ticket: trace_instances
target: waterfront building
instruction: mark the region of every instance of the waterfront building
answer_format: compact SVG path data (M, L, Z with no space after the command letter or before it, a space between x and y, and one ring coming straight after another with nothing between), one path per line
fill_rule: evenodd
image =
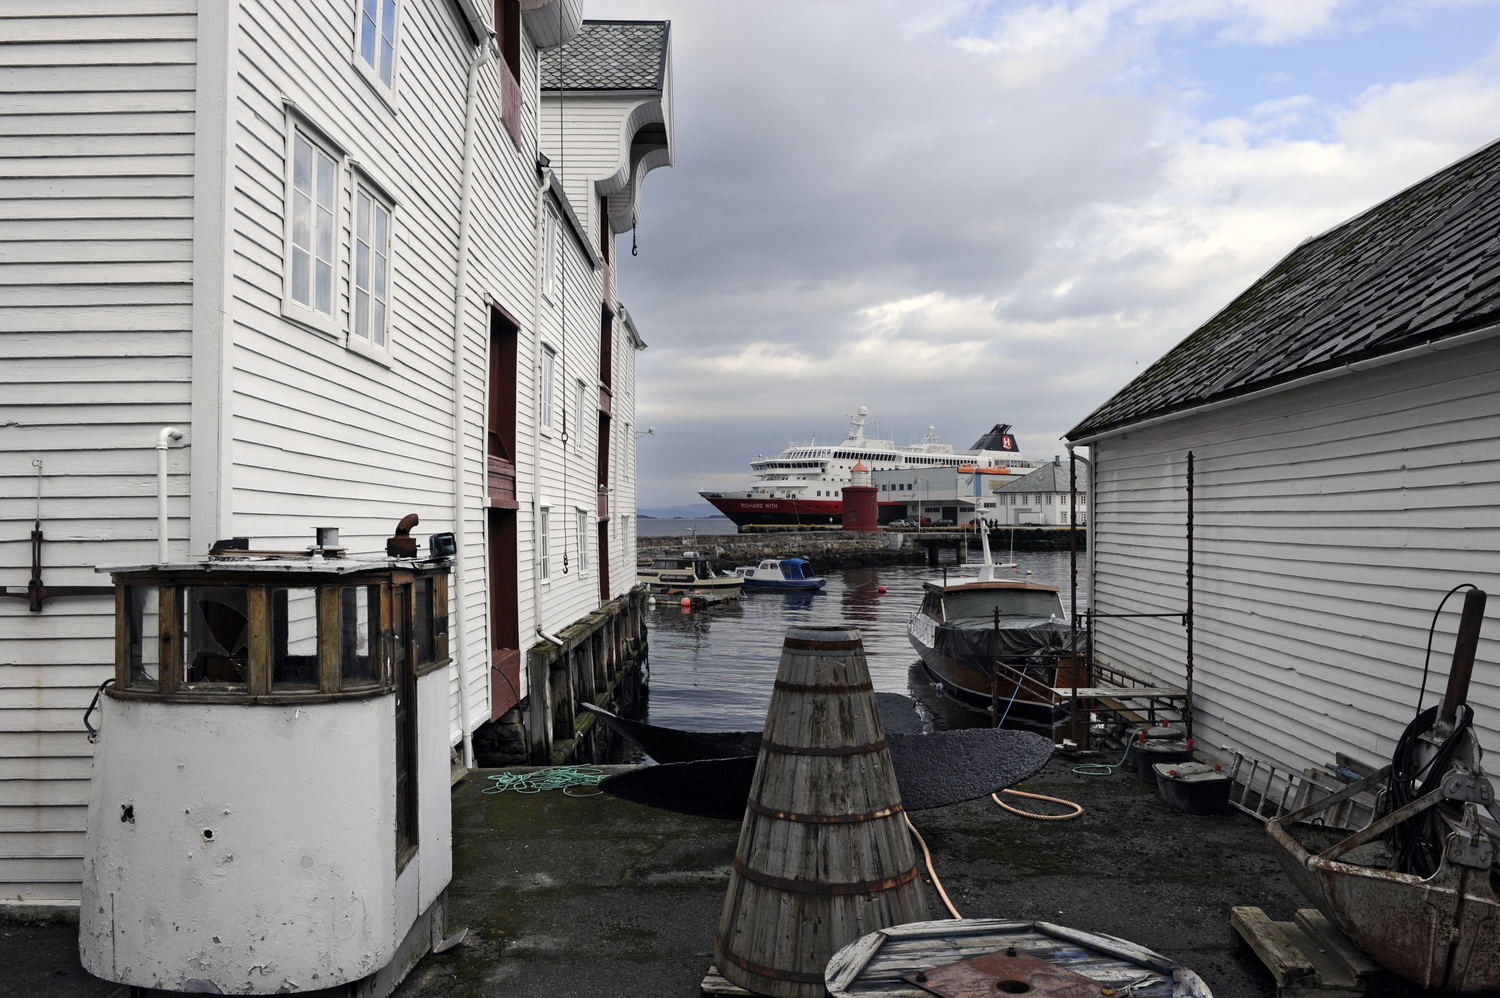
M1426 686L1425 707L1441 696L1458 619L1456 596L1438 623L1430 676L1423 669L1429 629L1443 596L1460 583L1500 592L1500 214L1500 144L1492 144L1305 243L1070 431L1070 446L1087 446L1092 457L1091 606L1107 613L1175 613L1185 610L1188 555L1197 581L1192 597L1195 731L1200 749L1219 754L1232 747L1293 770L1332 764L1340 752L1371 768L1388 761ZM1176 617L1101 617L1094 626L1097 656L1147 679L1183 684L1187 634ZM1470 691L1480 743L1500 746L1500 632L1490 613ZM1192 455L1191 553L1187 480Z
M985 520L1008 526L1044 525L1051 526L1069 526L1075 508L1079 527L1087 525L1088 496L1086 475L1079 474L1077 481L1077 496L1073 497L1070 490L1071 478L1068 463L1055 456L1052 461L1019 478L996 483L981 499L978 513Z
M350 552L380 552L404 515L421 517L415 536L454 532L458 549L448 619L452 662L439 696L455 763L468 763L472 732L528 698L525 652L626 597L634 581L634 359L644 342L617 299L612 241L635 221L644 173L670 161L668 25L644 22L630 37L631 57L658 68L649 82L635 62L619 83L599 75L589 93L564 95L544 82L544 53L608 30L583 21L582 0L427 0L195 4L146 0L116 11L65 2L9 22L0 57L8 293L0 308L0 462L5 529L0 542L0 838L0 897L19 908L77 904L91 757L82 714L113 668L113 606L95 566L201 559L217 538L248 537L258 549L301 551L313 544L315 527L336 526ZM577 157L570 123L576 112L580 131L614 127L613 159Z

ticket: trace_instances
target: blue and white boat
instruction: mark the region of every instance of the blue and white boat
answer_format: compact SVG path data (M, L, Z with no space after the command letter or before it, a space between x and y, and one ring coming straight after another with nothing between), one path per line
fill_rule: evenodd
M756 566L743 566L735 568L733 574L743 579L745 589L800 591L823 589L827 582L826 578L812 575L812 567L807 559L794 557L782 559L764 559Z

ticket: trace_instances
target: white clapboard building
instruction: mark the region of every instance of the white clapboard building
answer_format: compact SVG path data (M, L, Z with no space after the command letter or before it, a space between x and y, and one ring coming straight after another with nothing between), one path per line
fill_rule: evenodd
M1493 594L1471 690L1481 744L1500 750L1500 633L1494 600L1500 588L1500 143L1479 151L1301 246L1068 433L1071 446L1087 446L1092 458L1090 545L1092 608L1103 613L1174 613L1186 609L1189 456L1192 462L1194 716L1201 749L1218 753L1229 746L1293 770L1332 764L1341 753L1368 767L1389 761L1397 738L1418 709L1429 628L1446 593L1467 582ZM1096 654L1133 673L1180 686L1186 680L1187 634L1179 618L1101 617L1096 624ZM1462 599L1456 594L1439 620L1423 706L1434 705L1444 688Z
M379 553L404 515L418 514L417 537L453 531L459 547L450 596L445 736L456 760L468 761L471 732L528 696L521 652L629 592L634 582L634 361L643 341L616 298L612 240L635 222L643 174L671 160L669 26L638 22L625 31L584 21L581 0L29 0L0 9L0 587L0 902L19 907L77 904L91 763L83 712L113 668L113 603L95 566L192 561L219 538L246 537L260 549L305 550L318 527L335 526L346 549ZM543 77L546 53L571 46L591 56L593 74L576 92ZM608 74L612 32L629 34L625 72Z

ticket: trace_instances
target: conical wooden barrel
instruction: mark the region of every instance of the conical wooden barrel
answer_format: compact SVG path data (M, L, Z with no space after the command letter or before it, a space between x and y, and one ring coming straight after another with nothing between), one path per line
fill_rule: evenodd
M779 998L823 998L825 963L843 946L876 929L928 918L916 861L859 634L852 627L792 627L786 635L716 942L716 966L727 980L750 991Z

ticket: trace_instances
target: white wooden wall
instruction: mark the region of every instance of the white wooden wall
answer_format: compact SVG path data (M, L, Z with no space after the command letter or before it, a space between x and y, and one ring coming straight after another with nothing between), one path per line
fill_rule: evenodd
M1492 594L1470 695L1482 744L1500 749L1500 340L1332 380L1097 442L1092 527L1095 609L1116 612L1175 612L1185 605L1185 455L1195 457L1195 707L1200 748L1221 754L1224 744L1296 769L1330 763L1339 751L1376 766L1388 761L1400 732L1416 711L1428 626L1445 592L1466 581ZM1140 674L1180 684L1184 679L1185 633L1176 620L1100 620L1097 652ZM1439 623L1424 706L1432 706L1444 690L1462 594L1452 597Z
M30 573L30 534L37 511L37 459L42 462L43 581L48 585L106 585L94 565L155 558L155 442L162 425L187 426L190 372L195 0L7 0L0 11L0 301L0 585L25 587ZM112 674L113 602L105 596L51 600L35 615L19 599L0 599L0 900L51 901L77 899L91 754L81 719L96 686ZM174 530L185 529L187 467L184 451L173 449L168 467Z
M384 97L352 66L355 0L232 0L198 18L198 0L9 0L0 13L0 345L0 585L25 588L40 459L46 584L104 585L94 565L155 561L155 444L160 427L177 424L187 437L168 454L171 556L201 556L213 538L241 534L268 546L305 547L317 526L336 525L351 550L377 552L405 513L419 513L418 536L461 528L465 597L454 647L466 647L468 665L450 684L450 740L460 739L459 683L468 691L471 727L488 717L489 653L483 464L490 301L521 321L518 428L523 636L561 628L598 605L598 550L587 573L555 574L534 606L532 494L554 506L554 549L577 565L577 508L597 508L593 419L579 444L536 435L536 347L543 338L560 347L559 408L571 422L574 380L597 385L600 276L566 240L565 305L538 303L537 54L528 44L521 59L522 141L513 145L501 122L497 66L481 71L469 290L463 326L462 523L453 521L453 322L466 78L474 47L450 0L403 2L397 87ZM32 615L21 600L0 599L0 899L51 902L77 899L91 753L81 714L112 662L112 600L61 598ZM338 271L339 316L331 337L281 315L286 145L293 106L395 201L390 362L380 365L344 346L350 278L346 263ZM621 472L635 352L616 334L616 495L634 497ZM633 582L634 549L611 551L613 593ZM347 261L352 188L346 171L337 211Z

